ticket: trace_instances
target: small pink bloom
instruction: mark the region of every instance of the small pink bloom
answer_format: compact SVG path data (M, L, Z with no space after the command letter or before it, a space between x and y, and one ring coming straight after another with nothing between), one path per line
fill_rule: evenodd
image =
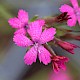
M28 27L28 12L27 12L24 10L20 9L18 13L18 16L13 18L10 18L8 21L8 23L13 27L11 28L15 28L19 31L14 32L17 33L19 32L20 34L22 32L23 35L25 33L26 35L26 30ZM23 29L21 29L21 28L22 28ZM19 30L19 29L20 29L20 30Z
M24 10L20 9L18 13L18 16L13 18L11 18L8 20L9 24L13 27L11 28L22 28L28 25L28 13Z
M51 56L48 50L44 48L45 47L41 45L52 40L53 39L56 32L55 28L51 28L47 29L42 32L42 25L44 25L43 22L42 22L38 20L39 21L35 21L30 24L29 25L29 29L27 31L31 38L31 41L29 38L22 34L15 34L13 40L15 43L16 44L19 46L25 47L30 46L32 46L32 48L28 51L24 57L24 60L25 64L30 65L34 62L36 62L37 55L38 55L40 62L44 62L42 63L46 65L49 63L50 63L51 59L50 56Z
M74 49L80 47L76 45L71 43L60 40L58 41L57 42L57 43L59 46L72 54L74 54L74 50L73 52Z
M76 25L76 21L78 20L80 26L80 8L78 4L77 0L70 0L73 6L73 8L70 6L66 4L65 4L60 7L60 11L63 12L68 12L69 17L70 17L72 18L67 21L68 26L70 26L71 27Z
M58 73L56 72L60 71L60 69L66 70L64 69L66 69L65 62L68 62L68 58L61 56L55 56L50 59L52 59L52 63L54 72Z

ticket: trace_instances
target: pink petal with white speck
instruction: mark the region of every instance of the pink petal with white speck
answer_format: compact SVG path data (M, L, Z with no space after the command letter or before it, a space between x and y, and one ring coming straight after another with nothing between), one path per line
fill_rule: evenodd
M12 27L13 28L20 28L24 26L24 25L19 19L15 17L16 18L10 18L8 21L8 22Z
M19 28L21 29L16 30L14 34L24 34L24 36L27 32L27 30L23 28Z
M56 29L54 28L48 28L50 29L45 29L41 35L40 39L40 43L43 44L50 41L54 38L54 36L56 33Z
M24 60L25 64L30 65L34 62L36 62L37 54L37 52L34 45L26 54L24 57Z
M18 45L16 46L26 47L32 45L33 45L32 41L28 38L22 34L15 34L13 38L13 40L15 43L16 44Z
M74 12L73 8L70 6L65 4L63 5L59 8L61 12L68 12L68 15L72 15Z
M42 32L42 26L40 26L44 24L40 21L38 19L37 21L31 22L29 25L29 27L28 32L31 37L33 41L38 41Z
M74 8L78 8L78 1L76 0L70 0Z
M46 65L51 62L51 60L50 56L51 56L48 50L43 47L44 46L39 46L38 51L38 55L40 62L44 62L42 63Z
M27 12L24 10L20 9L18 13L18 17L22 23L27 24L28 24L28 12Z
M75 14L74 14L70 16L72 18L67 21L67 25L71 27L76 25L76 21L77 21Z

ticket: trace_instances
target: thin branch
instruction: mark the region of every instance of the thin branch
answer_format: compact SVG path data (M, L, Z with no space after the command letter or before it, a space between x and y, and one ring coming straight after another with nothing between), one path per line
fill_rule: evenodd
M52 56L56 56L56 55L52 48L46 43L45 45L44 43L44 47L50 52Z

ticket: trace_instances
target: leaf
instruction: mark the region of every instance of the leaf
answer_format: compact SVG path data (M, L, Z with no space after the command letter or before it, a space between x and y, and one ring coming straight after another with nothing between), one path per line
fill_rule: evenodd
M30 19L30 22L32 22L38 19L38 17L40 16L36 15L34 17Z

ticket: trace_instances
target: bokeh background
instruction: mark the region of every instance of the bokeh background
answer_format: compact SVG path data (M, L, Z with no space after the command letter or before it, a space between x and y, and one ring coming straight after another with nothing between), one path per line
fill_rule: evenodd
M61 5L65 3L71 5L70 1L68 0L0 0L0 80L61 80L61 78L57 79L58 78L54 78L54 76L57 77L61 77L61 75L57 74L56 75L53 73L51 64L50 64L47 66L44 65L39 63L38 59L36 64L35 62L32 66L28 66L24 64L24 62L23 58L25 54L26 50L26 48L19 47L14 44L12 40L14 31L15 30L11 28L8 23L8 19L12 17L17 16L17 13L19 9L24 9L29 12L29 18L33 17L35 15L39 15L40 17L44 17L52 15L55 16L55 15L60 13L59 8ZM75 54L73 55L72 55L63 50L60 47L56 48L58 47L53 47L53 48L55 51L56 52L60 55L62 55L66 56L70 58L70 60L67 64L67 69L65 73L66 73L65 75L69 77L70 76L71 78L69 79L65 78L65 80L80 80L80 50L79 48L75 50ZM80 41L72 40L74 41L69 41L76 44L80 46ZM76 26L75 30L76 29L80 30L80 26ZM66 25L62 25L60 26L67 27L65 26L69 27ZM64 74L64 72L60 72L62 73L63 76ZM80 0L78 0L79 2L80 4ZM79 32L78 34L80 34Z

